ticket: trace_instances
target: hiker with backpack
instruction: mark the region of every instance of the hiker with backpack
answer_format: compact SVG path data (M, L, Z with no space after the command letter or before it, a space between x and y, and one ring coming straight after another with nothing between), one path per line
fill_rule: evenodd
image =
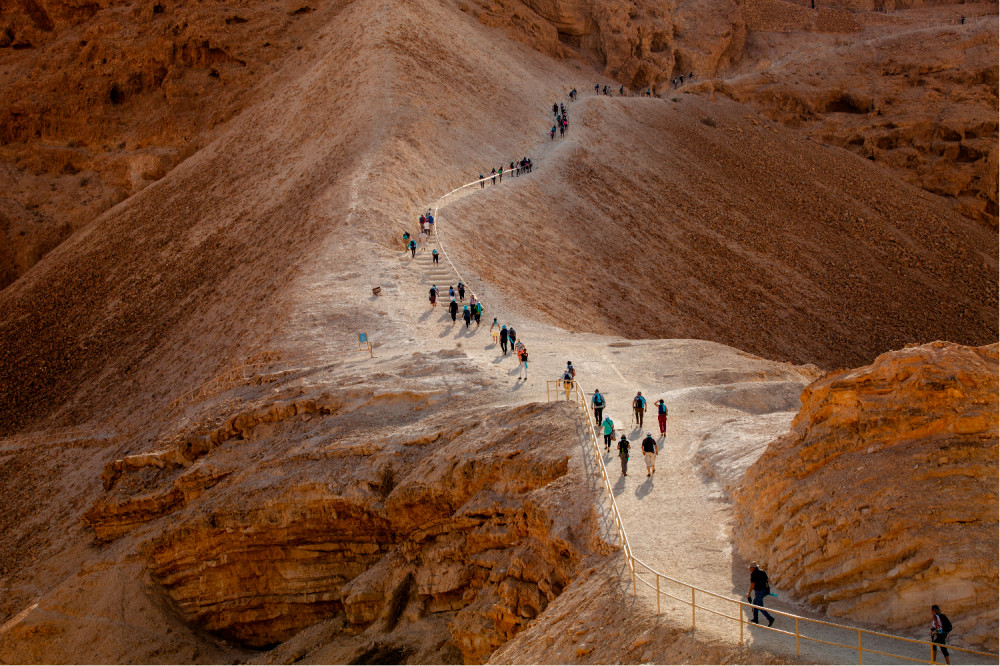
M633 400L633 407L635 423L636 423L639 429L641 429L643 425L643 417L646 410L646 400L642 395L640 390Z
M458 292L460 301L464 301L465 293L465 286L463 282L459 281L457 287Z
M763 600L770 592L769 582L767 574L762 569L758 568L757 562L750 563L750 587L747 596L747 601L753 605L752 616L752 622L759 625L758 614L758 610L767 618L769 628L774 622L774 617L769 614L763 607Z
M490 330L494 344L497 344L499 340L500 326L497 318L494 318Z
M610 448L615 432L614 424L610 416L604 418L600 425L604 438L604 442L606 446L606 452L610 452Z
M429 298L431 306L435 308L438 294L437 286L433 284L429 291Z
M629 459L629 454L630 444L625 434L622 434L621 438L618 443L618 454L620 459L622 472L622 476L627 476L627 467Z
M457 322L458 304L452 297L449 305L449 309L451 317L453 324Z
M454 300L456 295L454 286L449 286L449 298L453 300Z
M505 357L507 354L508 336L509 334L506 325L502 325L499 334L499 340L502 352Z
M658 446L652 436L652 432L647 432L646 437L643 439L641 444L644 457L647 468L647 477L650 477L655 471L655 460L658 453Z
M523 372L523 379L527 381L528 359L528 354L525 347L522 342L518 341L516 350L519 361L519 381L521 378L522 370Z
M472 307L472 312L478 328L481 323L481 317L483 310L482 303L477 301Z
M573 376L569 370L568 370L563 373L560 381L561 381L565 390L566 398L568 401L570 398L570 394L573 387Z
M439 253L437 249L436 248L432 250L432 260L434 264L438 264L439 262Z
M481 185L481 189L486 187L485 186L485 179L486 177L482 174L480 174L479 179L479 181Z
M661 437L665 437L668 410L663 399L661 399L656 402L659 428Z
M556 131L556 126L552 126L551 130L550 131L550 140L554 140L554 138Z
M415 241L411 239L408 245L411 252L411 258L414 258L416 253L417 245Z
M602 421L602 414L605 404L605 400L602 394L597 390L595 390L592 399L592 406L594 413L595 423L600 424ZM610 445L609 441L607 445Z
M931 605L932 615L931 638L932 644L932 662L935 661L938 646L940 646L942 655L944 656L946 664L950 664L950 658L948 650L945 646L948 634L952 631L953 626L948 617L941 612L938 605Z
M467 330L470 326L472 315L468 305L464 305L463 308L463 319L465 323Z
M517 340L516 332L512 325L507 330L507 335L509 343L512 350Z

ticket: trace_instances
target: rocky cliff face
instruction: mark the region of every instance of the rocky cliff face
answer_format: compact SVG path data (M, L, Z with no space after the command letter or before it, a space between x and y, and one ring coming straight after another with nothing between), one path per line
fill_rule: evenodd
M737 508L734 542L747 558L761 560L777 588L840 617L878 624L924 638L929 605L937 602L956 624L955 642L997 649L997 496L998 394L997 345L975 348L940 342L881 355L871 366L831 374L809 386L802 395L803 406L787 435L773 442L749 471L734 496Z

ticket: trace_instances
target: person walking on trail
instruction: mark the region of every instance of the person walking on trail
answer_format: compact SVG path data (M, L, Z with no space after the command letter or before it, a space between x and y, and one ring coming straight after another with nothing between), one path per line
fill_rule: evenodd
M406 231L405 230L403 234L404 246L408 248L408 241L411 239L410 234Z
M453 325L457 320L458 304L453 297L449 305L449 309Z
M767 574L763 570L759 568L756 562L750 563L750 587L747 596L747 601L753 605L752 618L752 623L759 624L758 615L758 610L767 618L769 628L774 622L774 618L763 608L763 601L770 591L769 583Z
M502 164L498 170L499 182L502 183L502 179L504 168Z
M425 245L425 235L422 231L418 236L418 240L419 248L422 251L426 250Z
M647 468L647 477L650 477L655 471L655 460L658 453L658 447L655 440L652 436L652 432L647 432L645 437L641 442L644 457Z
M605 404L605 400L602 394L597 390L595 390L591 401L595 419L595 423L600 424L602 421L602 415Z
M439 254L437 249L436 248L432 250L432 259L434 264L438 264L439 262Z
M552 107L554 116L555 115L558 114L558 103L553 103L553 107Z
M567 365L566 369L569 373L570 371L571 376L575 379L575 369L571 362L572 361L567 361Z
M594 88L595 90L595 94L599 94L599 84L595 84Z
M668 410L663 399L661 399L656 402L659 428L661 437L665 437Z
M508 336L508 340L512 350L517 340L516 332L513 326L509 326L507 332Z
M527 381L528 361L528 353L522 342L518 342L517 356L519 361L519 375L518 380L522 379L522 371L523 373L523 379Z
M565 131L565 127L563 123L560 123L559 127L560 137L564 137Z
M646 410L646 400L642 395L640 390L633 400L634 419L637 426L641 429L643 425L643 417Z
M501 350L504 356L507 356L508 332L506 325L503 325L500 330L499 334L499 338Z
M941 646L941 652L944 657L946 664L950 664L950 657L947 648L945 647L948 634L952 631L953 627L949 619L940 610L939 605L931 605L932 614L931 637L932 644L932 663L936 658L937 647Z
M479 179L481 186L481 188L485 188L485 175L481 174L480 173Z
M435 307L438 294L437 286L433 284L429 291L429 299L432 307Z
M459 296L459 301L464 301L465 295L465 286L463 282L459 281L457 288Z
M470 294L469 306L474 308L478 301L475 295L476 294Z
M574 383L573 376L568 369L563 374L561 380L566 395L566 399L569 400L571 391Z
M411 239L409 242L409 248L411 252L411 258L414 258L416 253L417 245L415 241Z
M463 306L463 319L465 323L466 328L469 329L472 317L470 309L468 305Z
M492 185L496 186L496 170L494 167L491 172Z
M610 448L615 432L614 424L610 416L604 418L600 425L604 438L604 442L606 447L606 451L609 452Z
M428 236L433 232L435 221L433 216L429 211L426 216L427 224L427 234Z
M454 286L449 286L449 298L453 300L454 300L456 295L455 292Z
M618 442L618 454L620 459L622 472L622 476L627 476L627 467L629 459L629 454L630 444L625 434L622 434L621 438Z
M494 318L490 329L494 345L497 344L499 340L500 326L497 318Z
M472 307L473 312L473 316L476 322L478 328L480 325L481 321L480 321L483 310L482 303L477 301Z
M550 131L550 140L553 140L555 135L556 130L556 126L552 126L551 130Z
M619 90L619 94L620 96L624 96L625 94L624 87L625 86L621 85Z

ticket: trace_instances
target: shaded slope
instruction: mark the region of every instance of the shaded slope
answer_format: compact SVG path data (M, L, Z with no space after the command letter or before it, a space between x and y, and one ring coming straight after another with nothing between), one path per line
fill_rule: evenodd
M523 300L536 304L556 322L572 329L637 337L709 339L772 358L830 366L855 363L910 342L946 339L972 344L993 341L997 335L996 269L997 239L993 233L951 211L943 201L905 184L878 167L843 151L806 141L775 125L760 122L747 106L682 94L677 100L592 98L571 106L572 135L529 180L458 203L450 217L458 222L466 264L481 268L483 278L515 285ZM494 233L498 220L504 220L506 234Z

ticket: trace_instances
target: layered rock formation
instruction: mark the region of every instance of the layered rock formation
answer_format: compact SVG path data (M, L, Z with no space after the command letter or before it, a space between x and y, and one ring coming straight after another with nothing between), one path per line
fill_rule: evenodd
M809 386L802 396L803 405L788 434L771 443L734 494L738 512L733 541L745 557L762 561L777 588L837 616L880 625L924 639L929 605L937 602L956 625L955 642L997 649L997 498L998 394L997 345L974 348L939 342L881 355L871 366L831 374Z

